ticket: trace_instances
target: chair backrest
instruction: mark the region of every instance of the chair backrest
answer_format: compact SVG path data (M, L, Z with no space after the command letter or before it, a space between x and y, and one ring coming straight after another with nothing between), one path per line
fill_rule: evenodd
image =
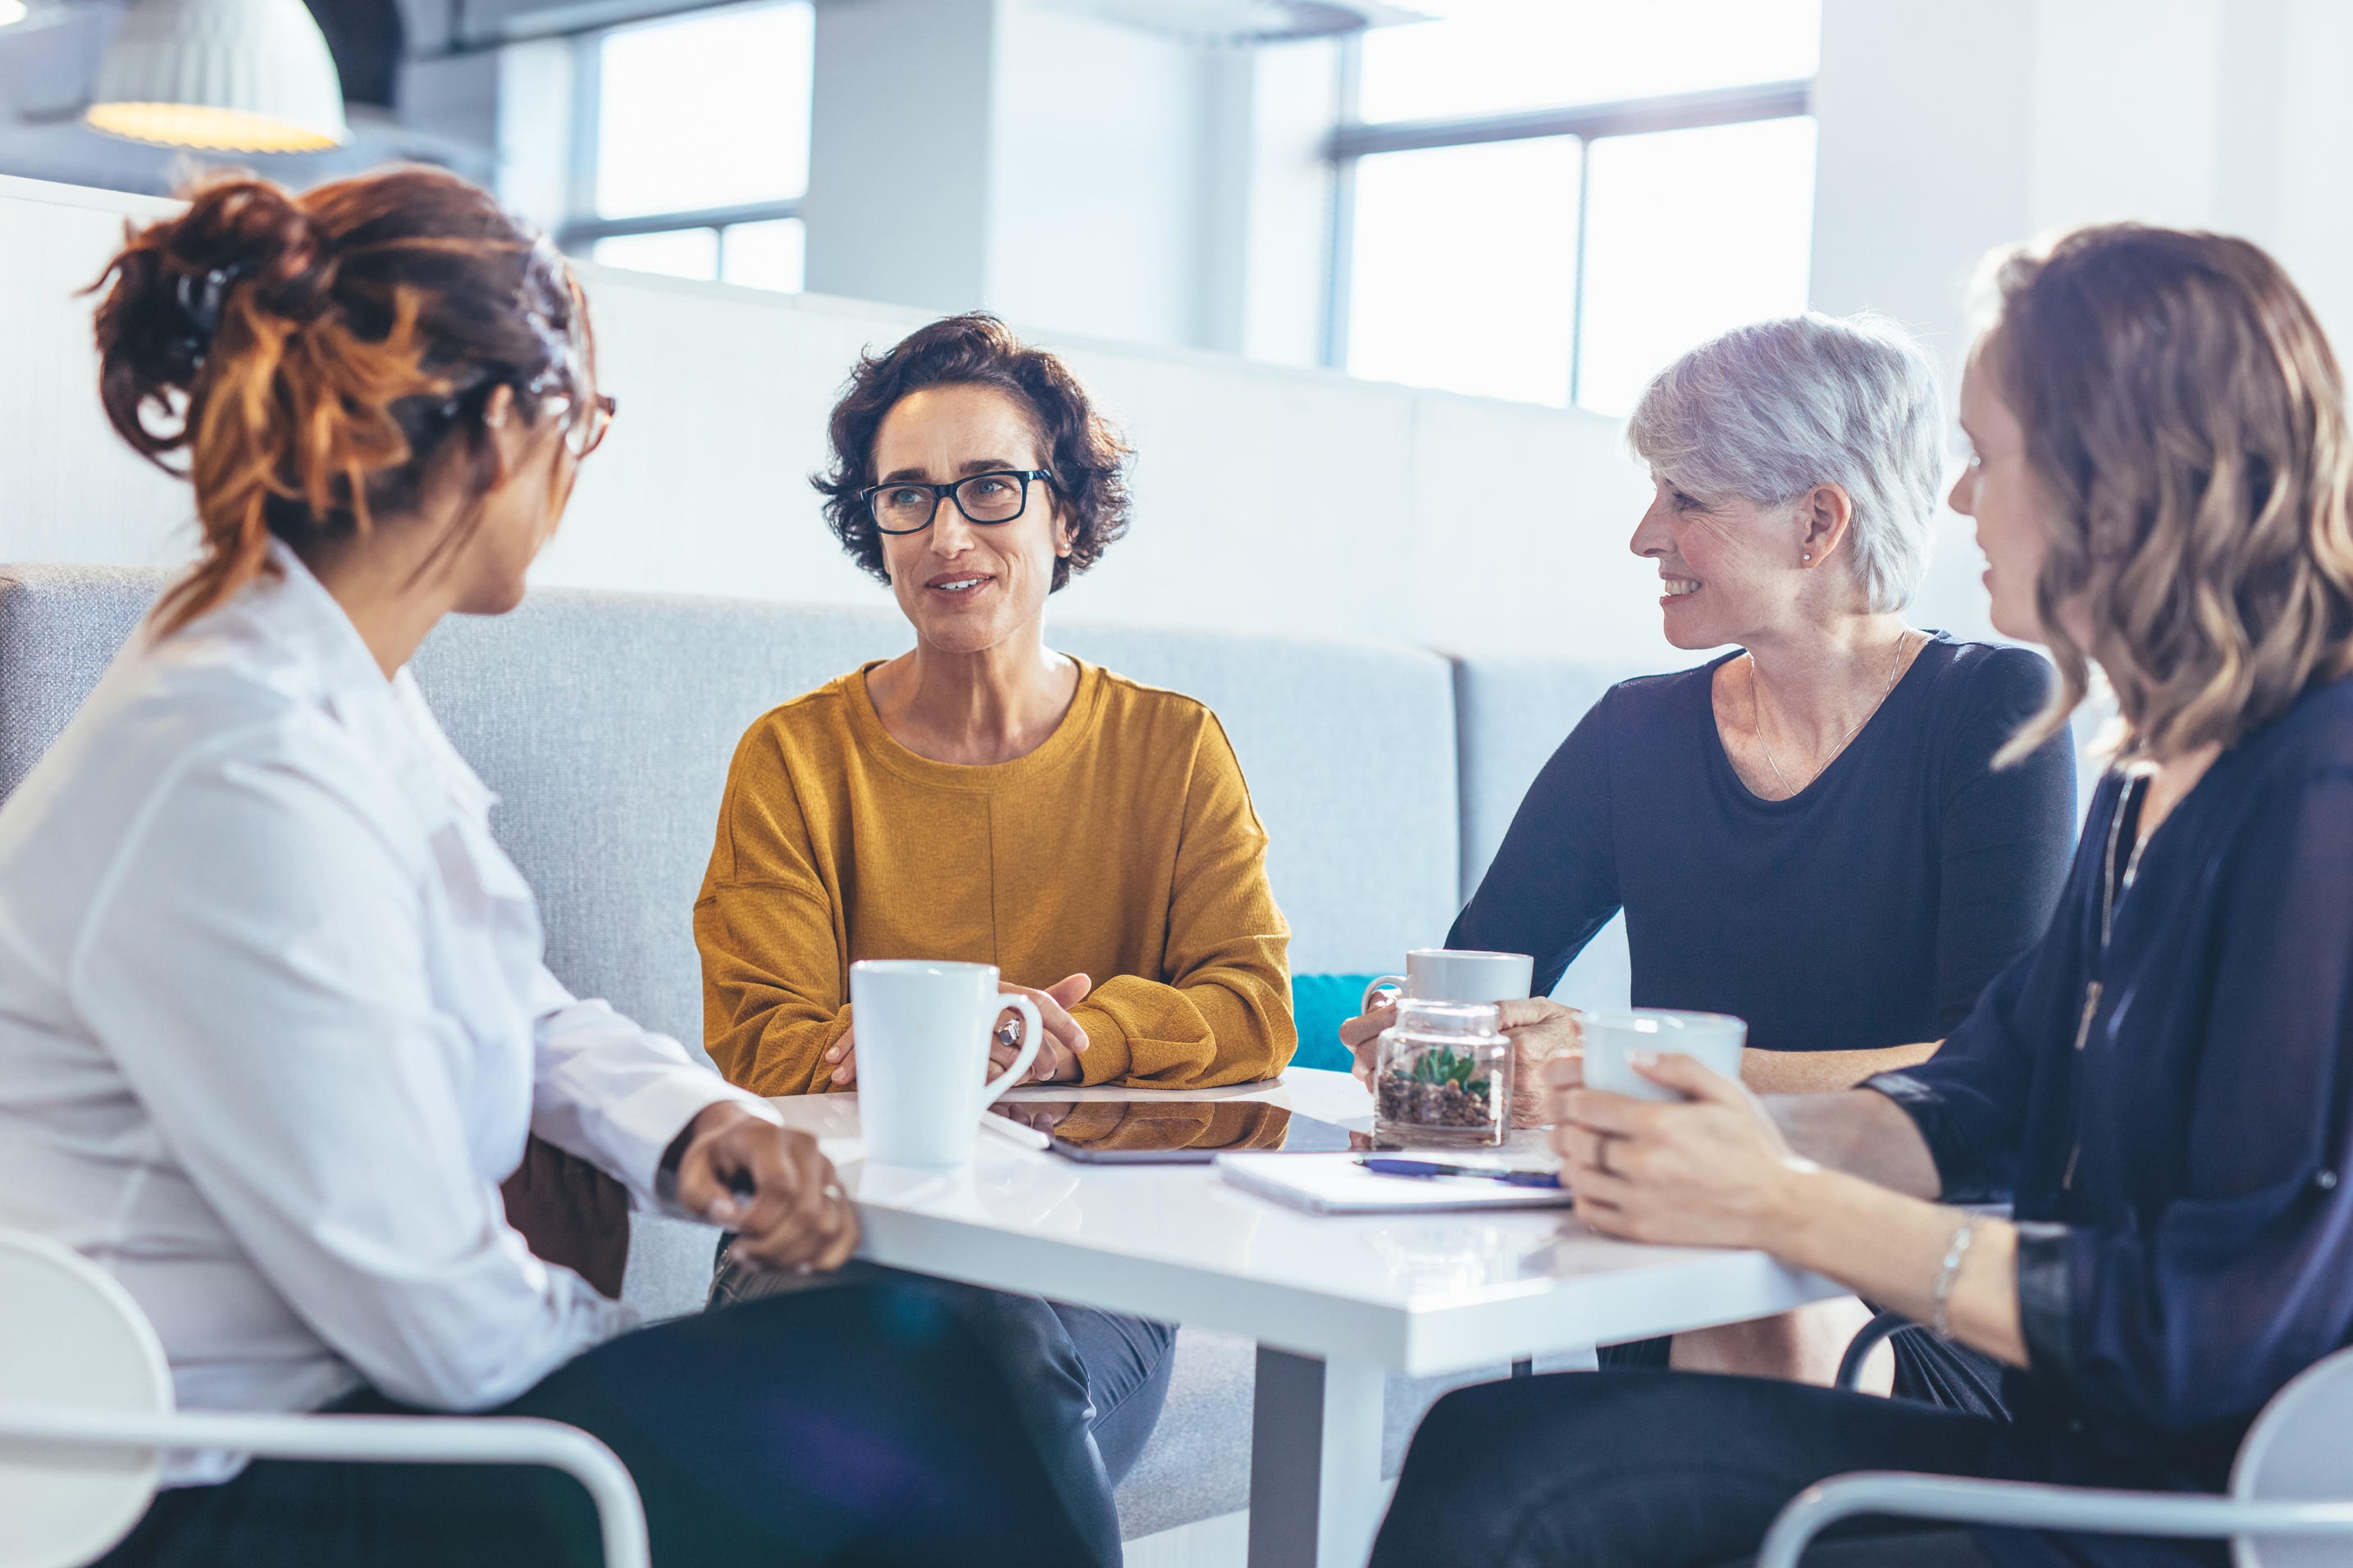
M172 1384L163 1349L142 1312L118 1282L72 1249L43 1237L0 1228L0 1419L21 1404L159 1414L173 1408ZM0 1439L0 1568L59 1568L89 1562L119 1542L143 1514L154 1492L158 1458L153 1450L47 1448L34 1440Z
M442 725L501 800L493 826L542 900L553 970L570 985L690 1044L701 1039L700 968L690 929L691 905L707 861L726 768L741 733L758 714L863 662L903 650L910 632L896 610L555 589L537 591L514 614L492 619L452 617L422 647L414 667ZM1293 965L1300 973L1368 973L1395 968L1406 949L1440 941L1456 906L1459 874L1457 742L1451 668L1442 658L1411 647L1054 621L1053 644L1133 678L1204 700L1226 725L1271 837L1270 879L1293 930ZM0 566L0 797L35 763L74 712L164 581L162 574L122 567Z
M2265 1406L2242 1443L2232 1468L2231 1493L2241 1500L2275 1501L2353 1501L2353 1348L2324 1358L2286 1384ZM2237 1568L2342 1568L2348 1547L2342 1538L2240 1540L2233 1548Z

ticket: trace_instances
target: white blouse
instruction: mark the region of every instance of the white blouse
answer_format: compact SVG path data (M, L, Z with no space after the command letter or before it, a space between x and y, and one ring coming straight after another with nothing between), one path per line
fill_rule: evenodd
M543 931L530 889L490 834L491 795L440 731L406 669L388 683L342 608L289 551L272 547L276 570L174 637L135 637L52 750L0 809L0 1224L60 1239L113 1273L155 1323L185 1408L311 1409L364 1383L401 1402L455 1411L496 1406L633 1320L571 1271L540 1262L505 1222L498 1184L519 1165L531 1131L602 1166L649 1208L659 1155L697 1110L723 1099L774 1112L599 1001L576 1001L542 963ZM182 1456L166 1464L173 1483L214 1481L235 1472L235 1456Z

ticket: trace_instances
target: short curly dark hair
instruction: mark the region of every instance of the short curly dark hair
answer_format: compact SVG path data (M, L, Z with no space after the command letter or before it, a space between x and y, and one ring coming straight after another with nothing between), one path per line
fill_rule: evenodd
M1072 528L1071 552L1056 562L1050 590L1060 590L1074 574L1089 569L1127 529L1130 514L1127 469L1132 451L1059 355L1022 343L1000 319L984 311L944 318L920 329L883 353L863 353L829 418L830 467L809 478L825 498L822 509L831 530L858 565L887 584L881 537L858 492L875 483L873 444L885 416L905 396L927 387L959 384L992 387L1011 395L1025 408L1037 429L1053 489Z

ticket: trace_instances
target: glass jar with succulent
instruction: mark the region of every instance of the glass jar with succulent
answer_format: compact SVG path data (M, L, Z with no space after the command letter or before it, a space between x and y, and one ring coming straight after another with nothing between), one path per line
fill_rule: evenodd
M1500 1026L1500 1010L1494 1004L1458 1004L1400 999L1395 1025L1381 1036L1375 1079L1377 1142L1392 1147L1500 1145L1506 1136L1512 1092L1513 1048Z

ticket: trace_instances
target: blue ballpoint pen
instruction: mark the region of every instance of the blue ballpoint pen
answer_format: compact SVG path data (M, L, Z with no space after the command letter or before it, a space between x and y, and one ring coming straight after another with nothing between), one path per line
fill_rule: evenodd
M1562 1185L1556 1173L1548 1172L1465 1166L1415 1159L1366 1157L1355 1162L1372 1173L1425 1179L1445 1176L1476 1177L1524 1187L1557 1188Z

